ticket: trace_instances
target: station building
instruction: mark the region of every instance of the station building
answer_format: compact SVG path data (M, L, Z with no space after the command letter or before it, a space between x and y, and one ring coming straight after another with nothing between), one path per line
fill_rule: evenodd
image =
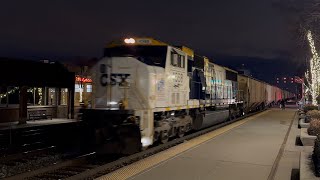
M0 123L13 122L25 122L29 120L58 118L63 119L74 119L77 115L77 110L81 108L81 106L87 106L91 103L92 85L92 81L88 72L89 66L70 63L62 63L46 61L35 61L16 59L0 58Z

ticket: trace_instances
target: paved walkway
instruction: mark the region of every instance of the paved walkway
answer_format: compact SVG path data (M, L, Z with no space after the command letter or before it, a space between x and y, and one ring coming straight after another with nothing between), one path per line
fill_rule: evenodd
M232 124L230 128L225 127L182 144L135 163L104 176L100 179L118 179L151 180L174 180L180 179L184 180L199 179L210 180L215 179L220 180L253 180L290 179L292 165L286 166L286 159L282 160L286 152L290 156L290 152L286 151L285 144L289 134L289 129L295 115L296 109L288 109L284 110L276 109L272 109ZM179 150L188 143L191 144L187 150ZM281 173L277 173L277 170L285 170Z

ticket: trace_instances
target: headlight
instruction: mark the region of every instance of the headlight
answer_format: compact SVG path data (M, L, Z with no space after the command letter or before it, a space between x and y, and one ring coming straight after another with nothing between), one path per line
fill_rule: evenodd
M142 146L144 147L148 146L152 144L152 142L151 138L147 137L142 137L141 140Z
M112 101L107 104L114 105L119 104L117 103L119 102Z
M135 43L135 39L131 38L127 38L123 41L127 44L134 44Z

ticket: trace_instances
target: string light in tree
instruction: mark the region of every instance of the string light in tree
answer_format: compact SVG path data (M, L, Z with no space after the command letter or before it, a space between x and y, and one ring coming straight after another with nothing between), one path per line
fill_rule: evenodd
M308 30L307 35L308 40L310 48L311 48L312 57L310 61L310 71L307 71L305 75L306 75L307 82L308 84L308 88L311 93L312 99L312 103L313 105L317 105L317 98L320 94L320 69L319 56L316 50L312 33L310 30Z
M42 88L38 88L39 99L38 104L39 105L43 104L42 103Z
M16 87L12 89L6 93L2 94L0 94L0 99L8 97L6 96L9 95L13 93L20 88Z

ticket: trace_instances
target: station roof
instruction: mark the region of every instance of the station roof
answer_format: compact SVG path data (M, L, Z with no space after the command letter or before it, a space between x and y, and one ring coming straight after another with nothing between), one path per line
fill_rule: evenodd
M70 88L74 88L75 80L75 74L69 71L61 64L56 62L54 63L46 63L39 61L33 61L20 59L4 58L0 58L0 86L17 86L40 87L51 87Z

